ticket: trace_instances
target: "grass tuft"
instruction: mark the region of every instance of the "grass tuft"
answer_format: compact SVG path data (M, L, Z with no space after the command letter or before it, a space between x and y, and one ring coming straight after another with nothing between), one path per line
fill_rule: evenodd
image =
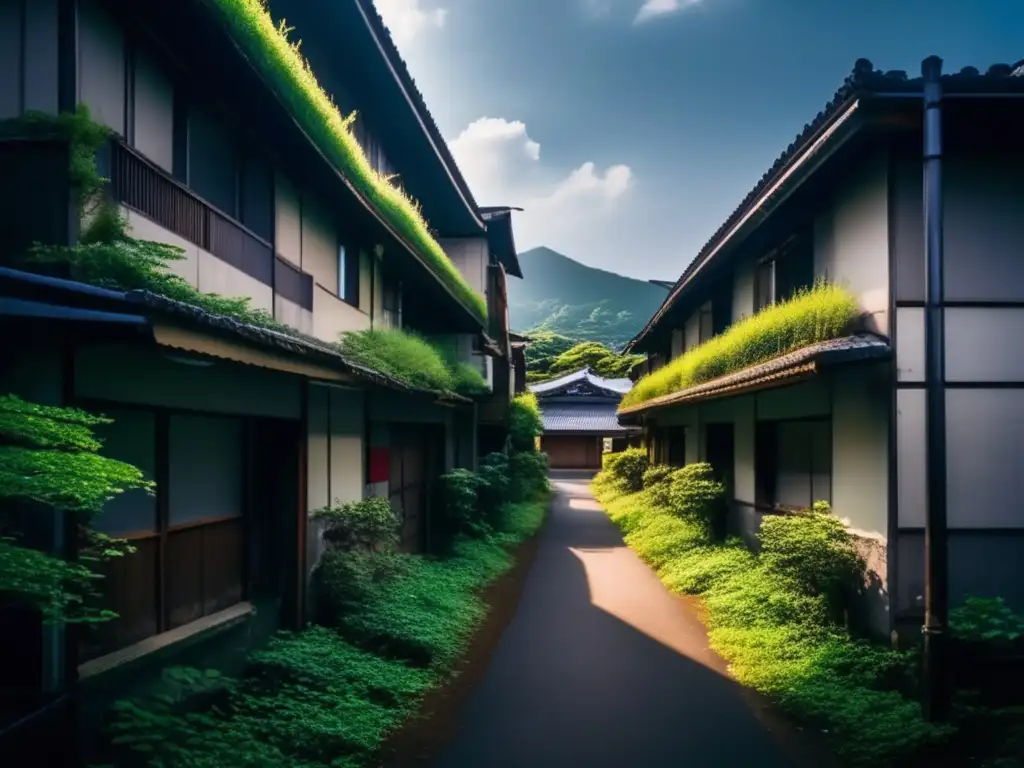
M318 81L299 49L299 43L288 41L286 25L276 25L261 0L212 0L212 4L220 10L223 21L232 37L307 133L343 175L420 255L428 266L482 324L488 316L484 299L473 291L432 235L418 205L405 190L372 168L351 130L355 115L343 116Z
M687 388L774 358L812 344L840 337L846 333L859 312L856 299L846 288L820 282L812 288L800 292L791 299L771 306L751 317L735 324L723 333L694 348L656 371L640 379L622 401L621 408L638 405L658 397L681 391Z
M481 374L470 366L456 361L452 352L447 348L408 331L390 329L349 332L340 335L340 350L346 358L361 365L383 373L411 387L442 392L453 392L467 396L482 394L487 391L487 385Z

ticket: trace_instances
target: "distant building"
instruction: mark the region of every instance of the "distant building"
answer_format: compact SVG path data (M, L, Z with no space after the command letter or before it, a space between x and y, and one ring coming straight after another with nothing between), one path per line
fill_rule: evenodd
M552 380L532 385L528 388L537 396L541 410L544 428L541 444L553 469L600 469L605 440L611 440L615 449L623 447L629 436L640 431L619 425L616 415L616 410L624 394L630 390L632 383L629 379L608 379L597 376L589 367Z

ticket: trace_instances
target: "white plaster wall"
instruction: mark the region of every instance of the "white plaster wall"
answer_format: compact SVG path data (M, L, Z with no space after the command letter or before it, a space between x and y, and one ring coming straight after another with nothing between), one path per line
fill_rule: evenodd
M672 329L671 338L671 357L674 359L682 355L686 348L685 341L685 334L684 329L680 328Z
M815 276L846 286L857 296L862 310L869 314L869 328L884 335L888 335L889 241L887 172L887 155L880 152L867 159L841 184L829 206L814 221Z
M75 353L75 391L78 396L193 410L297 419L300 415L300 377L218 359L209 367L197 367L174 362L165 355L175 355L173 350L166 350L112 344L81 347Z
M277 294L273 296L274 307L273 312L275 319L288 325L304 333L313 334L313 313L305 309L299 305Z
M736 500L752 504L756 501L755 464L755 435L754 402L753 396L735 399L734 412L734 450L735 454L734 475L734 493Z
M1024 308L946 308L945 313L946 380L958 382L1024 382Z
M926 377L924 348L925 316L923 308L913 308L901 307L896 309L896 357L898 380L909 382L924 382Z
M364 493L364 482L366 475L364 465L364 437L365 413L363 393L358 391L339 390L333 387L330 392L330 493L332 502L344 503L360 500Z
M754 311L754 298L756 266L753 260L744 260L737 265L734 274L732 306L732 322L735 323L753 315Z
M331 503L329 483L329 460L328 445L330 438L329 413L329 391L326 387L310 386L307 401L308 416L307 477L307 507L311 511L325 507Z
M925 428L926 421L925 408L925 391L921 389L902 389L897 391L897 421L896 438L898 523L901 528L924 527L926 512L925 471L925 453L926 449Z
M338 263L338 236L329 212L319 200L304 192L302 196L302 228L301 243L302 271L313 276L314 280L329 291L337 294L339 286Z
M337 297L317 284L314 288L314 302L312 316L313 335L326 341L335 342L342 332L367 330L370 326L370 316ZM295 304L296 309L301 309Z
M863 369L846 372L834 378L833 386L832 461L832 508L839 517L848 519L850 528L888 537L888 489L889 470L888 461L889 397L883 372Z
M193 287L199 287L199 249L196 245L172 232L138 212L121 207L127 218L132 236L142 240L148 240L176 246L183 250L183 260L168 262L169 271L182 277Z
M688 350L695 348L700 344L700 322L698 313L695 313L686 320L684 327L685 347Z
M272 314L274 310L274 296L272 288L213 255L201 249L197 249L198 271L198 289L205 293L214 293L227 297L250 297L252 307L262 309Z
M452 262L458 269L472 289L482 297L486 297L488 254L487 242L486 238L455 238L453 239L441 239L439 243Z
M295 266L302 268L302 225L301 206L299 192L289 179L277 172L274 181L275 207L275 245L277 253Z
M1024 475L1021 458L1024 454L1024 389L950 389L946 391L947 421L947 453L948 524L952 528L1024 528L1024 511L1021 507L1021 500L1024 496Z

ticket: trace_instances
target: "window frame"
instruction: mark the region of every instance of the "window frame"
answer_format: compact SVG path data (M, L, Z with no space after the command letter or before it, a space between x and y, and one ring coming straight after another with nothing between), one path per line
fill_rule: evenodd
M337 284L335 288L339 299L358 309L360 305L360 274L361 252L345 239L340 239L336 245L337 261Z
M756 504L761 507L783 511L797 511L811 508L816 501L824 499L820 496L815 497L815 477L828 476L828 496L826 500L832 504L834 471L832 452L833 448L833 428L830 415L808 417L770 420L757 423L755 431L755 472ZM808 424L807 439L807 466L801 470L801 477L806 473L809 497L805 506L786 504L779 501L780 474L784 464L780 447L780 425ZM821 462L816 461L815 427L824 431L827 444L827 461ZM819 471L825 465L827 472Z

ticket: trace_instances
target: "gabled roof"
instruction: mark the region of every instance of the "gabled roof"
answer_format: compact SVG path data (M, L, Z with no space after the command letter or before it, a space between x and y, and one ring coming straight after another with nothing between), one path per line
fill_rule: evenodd
M530 385L529 390L539 397L548 397L563 393L568 390L574 385L585 382L604 394L620 398L633 387L633 382L628 379L609 379L598 376L588 367L572 373L541 383Z
M583 433L612 435L633 431L630 427L619 424L616 414L616 403L585 402L587 403L551 403L541 406L541 417L545 433Z
M869 60L862 58L857 60L852 71L822 110L810 121L763 175L738 206L701 249L672 287L664 302L645 326L625 347L624 353L630 352L658 323L675 303L682 289L720 250L770 197L776 194L806 154L820 149L852 114L862 99L904 99L908 97L923 98L923 77L910 78L904 70L877 71ZM1014 65L994 64L983 74L973 67L964 67L958 73L943 75L941 79L944 97L1008 94L1024 95L1024 59Z

